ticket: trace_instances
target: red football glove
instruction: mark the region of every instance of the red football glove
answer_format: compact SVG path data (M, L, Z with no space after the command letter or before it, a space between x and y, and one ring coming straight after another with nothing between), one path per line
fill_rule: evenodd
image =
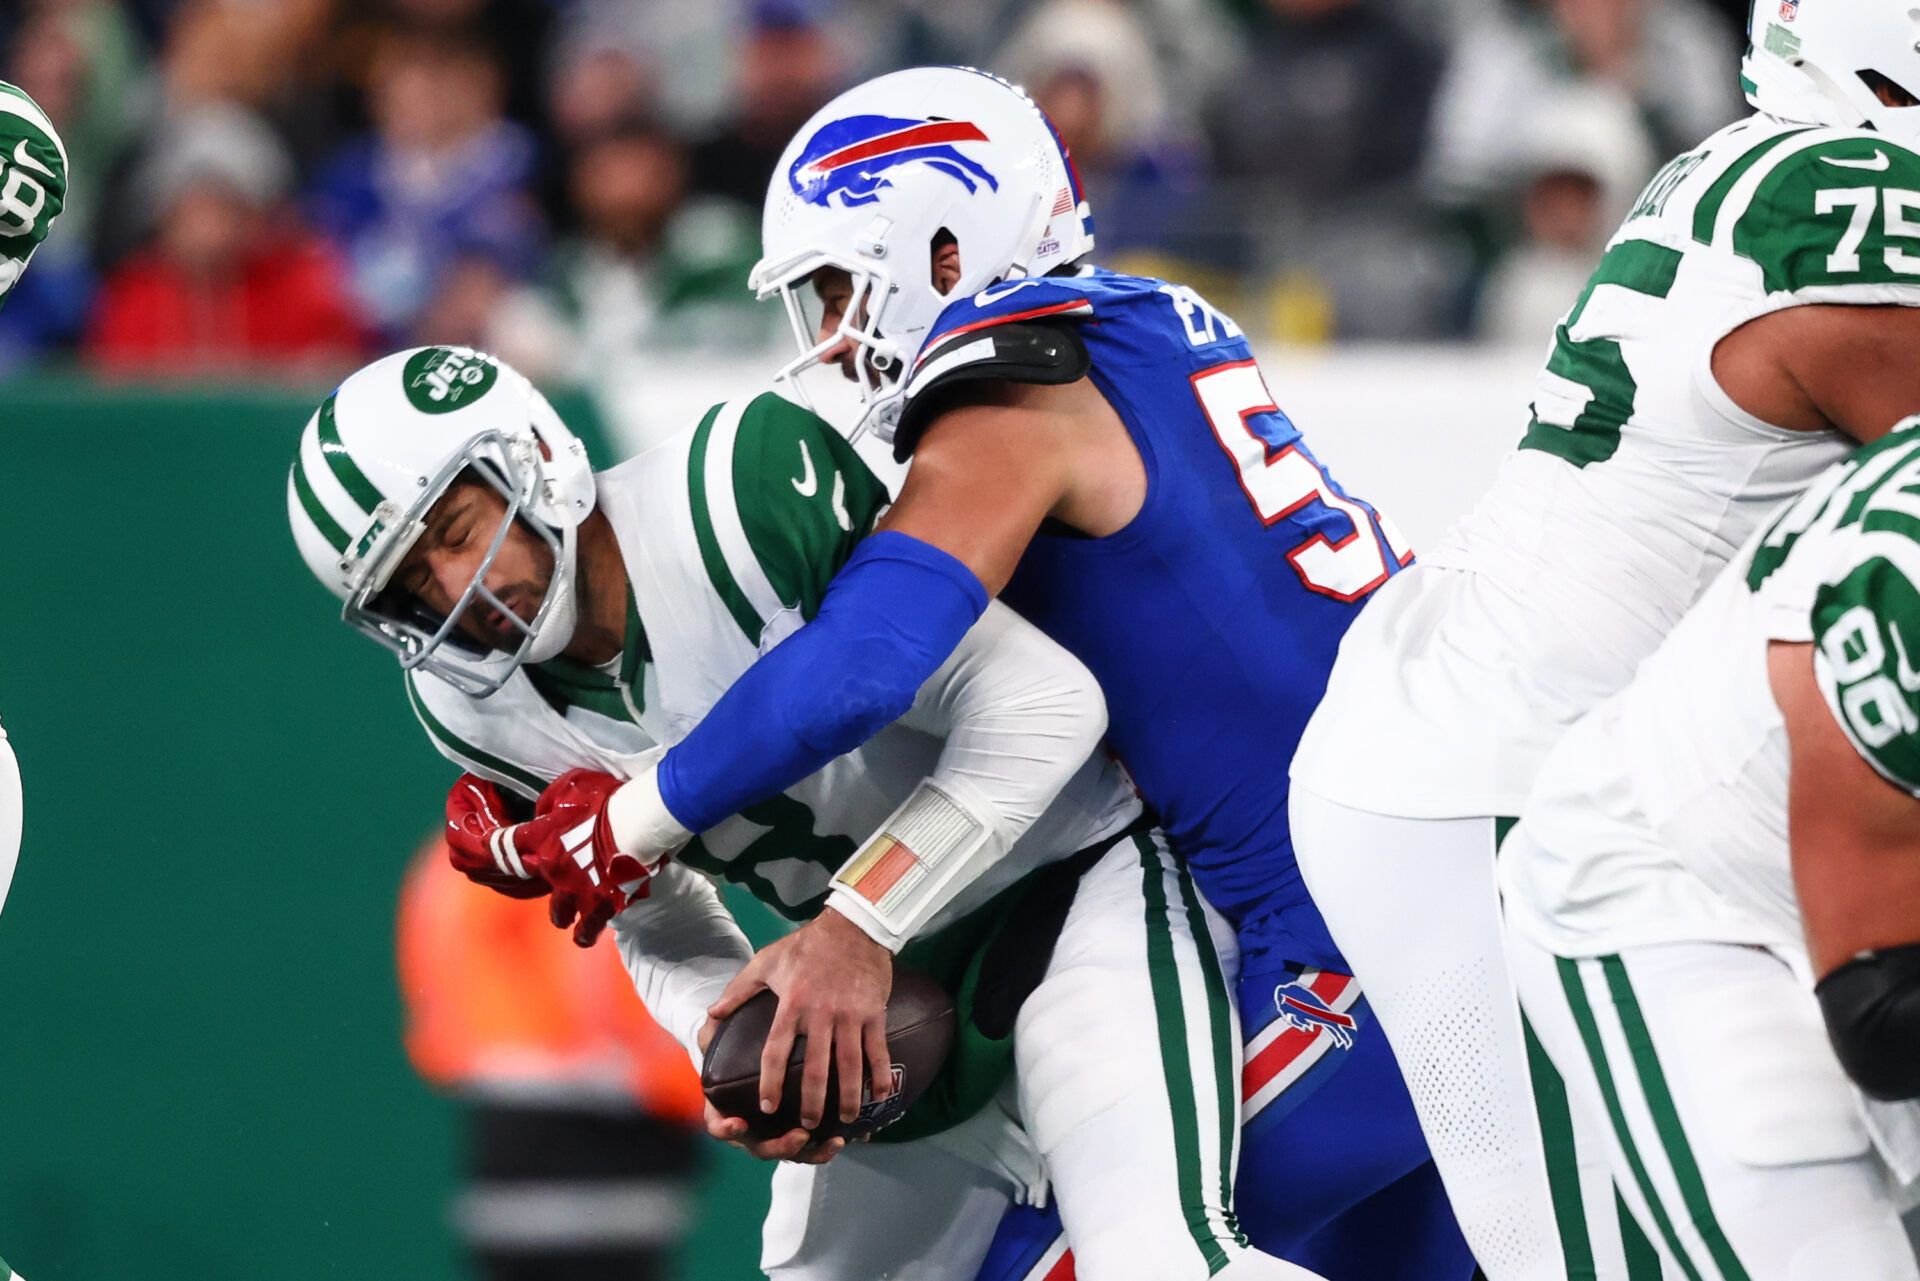
M550 920L558 928L573 927L573 941L581 947L591 947L609 922L635 898L646 897L651 871L616 847L606 813L608 800L625 781L597 771L574 769L561 776L539 797L534 823L544 824L532 862L552 889L549 907Z
M449 793L446 809L448 855L453 866L473 881L513 898L526 899L546 895L550 887L527 857L538 847L541 828L535 822L515 824L495 784L472 774L462 774Z

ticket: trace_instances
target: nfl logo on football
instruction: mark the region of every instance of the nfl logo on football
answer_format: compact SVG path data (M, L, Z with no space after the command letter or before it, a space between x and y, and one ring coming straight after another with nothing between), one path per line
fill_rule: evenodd
M1799 0L1781 0L1779 8L1779 15L1782 21L1793 22L1797 16Z

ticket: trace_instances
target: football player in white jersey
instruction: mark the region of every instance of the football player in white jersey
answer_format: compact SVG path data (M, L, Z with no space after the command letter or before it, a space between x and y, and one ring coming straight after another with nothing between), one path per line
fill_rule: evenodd
M23 90L0 80L0 307L19 281L31 257L50 230L65 202L67 166L65 148L49 119ZM22 815L21 792L17 764L4 730L0 727L0 907L4 906L18 856ZM0 1262L0 1281L7 1275L5 1263Z
M1920 1271L1899 1220L1901 1189L1920 1174L1920 912L1920 456L1920 418L1826 472L1741 553L1626 687L1577 722L1550 752L1500 863L1512 969L1529 1021L1585 1122L1605 1135L1610 1167L1627 1205L1674 1275L1718 1281L1915 1281Z
M32 256L51 229L65 203L67 188L67 157L63 143L49 118L23 90L0 80L0 306L21 278Z
M1645 189L1556 332L1525 435L1483 500L1419 565L1382 586L1346 638L1327 692L1293 760L1290 810L1301 873L1395 1048L1468 1241L1492 1281L1628 1277L1646 1250L1627 1224L1624 1243L1604 1162L1569 1156L1573 1122L1549 1070L1532 1094L1528 1046L1499 947L1494 850L1553 744L1573 720L1623 685L1768 512L1856 444L1877 438L1920 405L1920 29L1904 0L1827 4L1758 0L1742 80L1755 112L1668 163Z
M749 1150L822 1163L779 1166L762 1265L777 1278L893 1277L972 1281L1005 1207L1049 1178L1055 1196L1086 1199L1100 1239L1078 1242L1084 1277L1206 1277L1193 1233L1207 1231L1230 1261L1219 1277L1311 1281L1311 1274L1249 1249L1224 1201L1233 1171L1238 1040L1226 991L1237 961L1230 929L1199 900L1114 762L1093 753L1106 721L1092 674L1004 606L992 606L899 722L797 785L701 833L632 832L633 788L648 786L650 765L755 659L811 617L834 574L889 500L852 448L815 416L772 394L713 407L693 429L602 474L530 383L470 349L426 348L386 357L349 378L309 421L287 484L290 521L309 568L345 601L345 619L400 654L412 707L440 751L466 770L448 806L457 865L506 893L549 896L552 916L588 944L611 916L620 953L651 1013L699 1059L712 1006L753 954L709 878L731 880L801 926L768 949L805 986L886 998L895 953L957 992L965 1017L947 1073L886 1138L953 1127L908 1141L810 1148L803 1129ZM807 1129L831 1106L852 1120L866 1076L877 1100L890 1092L884 1030L836 1026L807 1047L837 1046L842 1093L828 1100L824 1054L808 1059ZM848 932L883 943L879 966L849 963ZM676 848L673 857L645 868L620 849ZM709 1112L715 1137L740 1139L745 1123ZM503 790L540 803L536 817L515 814ZM1195 1099L1195 1142L1171 1097Z
M67 160L64 146L50 120L23 90L0 80L0 307L18 282L31 257L47 235L64 204L67 186ZM4 729L0 726L0 908L4 907L18 858L22 827L22 795L18 765ZM0 1281L19 1276L0 1258Z

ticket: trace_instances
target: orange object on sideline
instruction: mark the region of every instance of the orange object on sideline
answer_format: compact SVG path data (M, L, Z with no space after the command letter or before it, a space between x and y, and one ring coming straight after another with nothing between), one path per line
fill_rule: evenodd
M436 836L415 857L403 886L398 923L399 978L408 1015L405 1041L409 1058L425 1080L442 1087L516 1089L548 1094L626 1092L649 1114L694 1123L703 1114L700 1085L685 1050L647 1014L610 941L589 949L576 948L567 932L549 925L545 899L514 900L468 881L449 865L444 842Z

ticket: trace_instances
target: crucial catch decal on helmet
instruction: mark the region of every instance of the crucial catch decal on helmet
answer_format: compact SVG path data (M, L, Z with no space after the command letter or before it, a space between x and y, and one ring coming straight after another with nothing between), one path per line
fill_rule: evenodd
M889 171L908 164L926 164L962 183L971 194L982 184L997 192L1000 183L984 166L962 154L955 144L990 141L977 125L959 120L894 118L875 114L843 118L823 125L807 143L788 172L793 192L809 203L831 208L837 195L841 208L877 202L880 191L890 185Z

